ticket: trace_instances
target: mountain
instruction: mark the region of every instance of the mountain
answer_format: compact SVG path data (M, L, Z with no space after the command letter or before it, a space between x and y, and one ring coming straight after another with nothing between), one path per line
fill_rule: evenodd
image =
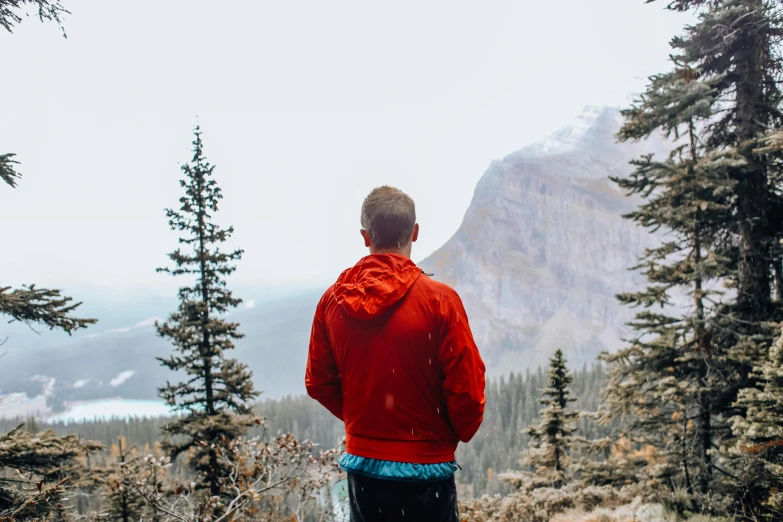
M622 123L618 108L586 107L571 125L534 144L492 162L480 180L460 228L446 244L420 264L435 277L455 287L463 299L477 341L492 375L543 365L558 346L564 350L571 365L592 361L601 350L616 350L630 311L617 302L614 295L642 285L641 277L628 270L655 240L645 231L620 216L634 208L635 202L628 198L607 178L630 173L629 161L646 153L667 154L665 143L655 140L632 144L618 144L614 138Z
M647 152L666 153L662 142L618 145L613 138L622 123L617 108L588 107L571 125L538 142L491 163L475 189L474 197L458 231L446 244L420 265L457 289L465 304L473 330L491 375L544 365L556 346L564 349L571 365L592 361L600 350L618 348L624 323L631 312L617 303L614 294L639 286L643 281L629 270L645 247L653 245L650 235L620 216L635 206L607 177L629 173L629 160ZM45 389L57 409L65 401L96 399L119 396L131 399L156 399L156 388L173 376L154 358L170 354L171 346L154 334L154 318L164 317L177 306L174 296L123 304L85 299L84 315L110 319L94 328L54 345L36 342L34 334L12 335L0 363L0 394L23 391L32 397ZM278 291L266 300L256 299L252 307L239 309L232 314L247 337L238 341L235 356L249 365L265 398L305 392L303 380L312 315L323 288L286 295Z

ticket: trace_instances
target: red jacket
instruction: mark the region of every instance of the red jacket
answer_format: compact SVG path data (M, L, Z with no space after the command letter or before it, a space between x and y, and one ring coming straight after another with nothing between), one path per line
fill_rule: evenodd
M482 421L485 401L485 367L473 339L461 300L453 289L426 276L411 260L398 254L368 255L355 266L343 272L335 284L325 292L318 305L313 322L306 375L306 387L309 394L345 423L348 453L362 457L391 461L428 464L452 461L459 441L468 442L476 433Z

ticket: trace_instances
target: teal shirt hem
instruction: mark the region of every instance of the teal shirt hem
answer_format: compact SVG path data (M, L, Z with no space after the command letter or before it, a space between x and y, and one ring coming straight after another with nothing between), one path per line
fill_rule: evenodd
M380 479L408 481L439 481L451 478L458 468L456 461L432 464L405 463L379 460L355 456L345 452L340 459L339 466L342 471Z

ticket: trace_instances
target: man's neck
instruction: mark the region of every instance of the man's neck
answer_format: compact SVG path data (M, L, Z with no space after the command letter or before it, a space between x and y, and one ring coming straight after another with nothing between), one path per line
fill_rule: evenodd
M382 249L378 250L374 249L370 249L370 255L375 255L392 254L401 256L410 259L411 257L411 253L410 249Z

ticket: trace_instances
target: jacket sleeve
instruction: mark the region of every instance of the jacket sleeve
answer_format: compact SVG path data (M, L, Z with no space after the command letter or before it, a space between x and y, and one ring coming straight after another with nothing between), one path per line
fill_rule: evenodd
M343 400L341 380L332 349L326 331L324 316L324 299L322 298L317 307L312 327L305 380L306 388L309 396L318 401L334 415L343 421Z
M439 361L444 373L444 389L449 419L460 441L469 442L477 432L483 419L485 400L485 366L474 341L463 305L457 294L454 292L440 301L440 332Z

